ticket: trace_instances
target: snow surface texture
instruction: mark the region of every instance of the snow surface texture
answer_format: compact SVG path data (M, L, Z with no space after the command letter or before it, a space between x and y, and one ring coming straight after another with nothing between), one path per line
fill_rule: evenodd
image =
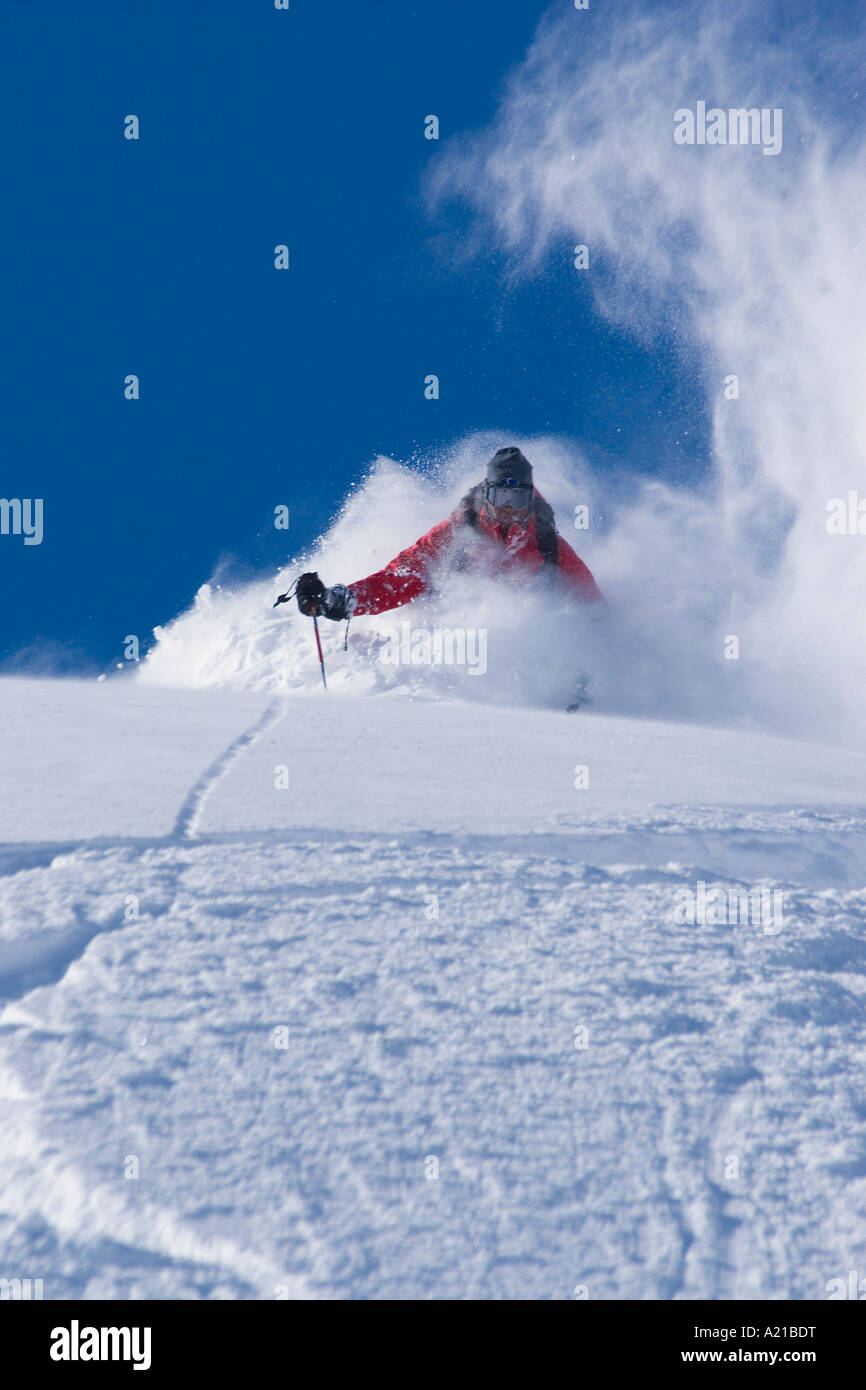
M471 702L167 691L132 682L5 682L0 683L3 760L11 794L4 805L0 958L0 1263L2 1277L43 1278L45 1298L574 1298L824 1298L827 1281L863 1267L866 1220L866 890L865 756L765 736L617 717L482 707ZM729 888L759 884L782 893L782 924L679 925L676 894L703 881ZM589 786L575 787L575 766L589 768Z

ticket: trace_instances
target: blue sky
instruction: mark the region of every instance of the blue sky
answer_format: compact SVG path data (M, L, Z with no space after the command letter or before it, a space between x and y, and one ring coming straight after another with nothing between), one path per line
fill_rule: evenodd
M507 70L523 58L544 6L493 1L293 0L290 12L276 12L268 0L115 0L77 5L3 2L4 229L7 309L2 377L3 497L44 497L46 534L40 547L0 536L0 580L5 598L0 659L32 662L44 654L60 669L89 669L117 660L129 632L147 643L154 625L176 616L226 555L243 568L271 569L325 528L349 486L378 452L419 461L474 428L561 433L583 440L603 468L613 461L679 478L702 475L707 432L699 391L662 331L650 350L613 334L565 263L515 286L497 249L466 263L450 255L464 231L459 207L431 216L422 193L425 171L451 138L490 123ZM290 536L273 529L273 508L283 502L292 509ZM423 118L433 112L441 120L441 143L423 139ZM290 245L292 270L273 269L273 246ZM126 373L141 377L141 400L123 400ZM424 400L426 373L441 376L441 400ZM123 139L123 117L140 116L141 140Z

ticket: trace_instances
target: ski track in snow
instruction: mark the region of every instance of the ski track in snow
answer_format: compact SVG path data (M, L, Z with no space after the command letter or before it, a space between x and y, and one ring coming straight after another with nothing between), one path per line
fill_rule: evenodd
M866 1117L862 1081L866 1047L866 907L863 808L671 807L553 815L558 832L540 835L341 830L280 823L271 806L273 761L292 731L283 700L273 702L191 780L170 832L3 846L1 885L11 926L0 942L0 1165L0 1261L4 1277L43 1277L48 1298L569 1298L580 1284L595 1298L822 1298L826 1281L862 1264L866 1206ZM696 879L750 883L758 874L786 891L786 930L776 939L750 927L673 925L672 892ZM317 765L324 795L340 794L339 704L328 707L332 746ZM242 818L249 803L265 826L219 830ZM139 1162L138 1180L122 1178L129 1155ZM139 899L136 920L123 911L130 893ZM287 1049L273 1044L279 1026L289 1028ZM575 1047L575 1028L588 1028L587 1047ZM355 710L342 707L353 737Z
M0 1002L16 997L39 985L59 982L75 959L82 955L95 935L123 925L124 915L122 909L100 924L83 918L81 907L75 906L73 920L66 929L29 934L25 939L0 942ZM172 830L166 838L149 841L151 845L195 838L198 821L207 798L229 767L261 734L279 721L284 712L281 699L273 700L252 726L233 740L196 781L183 801ZM18 846L0 847L0 876L19 873L29 868L50 866L59 854L96 848L102 842L85 840L80 843L22 849Z
M25 1249L18 1255L21 1233L9 1220L9 1211L16 1211L16 1194L24 1211L33 1205L32 1167L39 1167L44 1208L36 1218L38 1259L45 1260L47 1249L64 1263L71 1259L88 1268L106 1265L136 1271L108 1287L65 1280L54 1281L54 1297L257 1297L270 1284L270 1296L309 1298L312 1293L303 1277L279 1275L265 1260L227 1238L202 1239L190 1224L176 1219L168 1209L147 1206L130 1222L129 1205L103 1185L93 1192L23 1117L18 1108L4 1144L5 1198L0 1215L0 1254L11 1269L33 1257L26 1238L33 1219L25 1223ZM0 1003L7 1003L45 985L61 982L96 937L127 925L122 908L102 920L88 921L75 903L71 926L0 943ZM198 817L207 798L232 762L283 715L282 702L274 699L255 723L231 742L188 791L169 836L143 843L131 852L139 859L161 845L194 840ZM99 839L72 844L34 847L7 846L0 849L0 876L54 868L57 862L79 854L94 867L118 854ZM5 1074L0 1063L0 1116L5 1102L30 1098L15 1075ZM152 903L143 921L172 910L185 865L179 860L170 899L160 908ZM144 1278L144 1289L123 1288L123 1280ZM79 1228L90 1233L85 1248L76 1239ZM126 1232L128 1241L118 1241L118 1232Z
M284 715L283 702L278 699L272 701L252 727L238 736L203 774L190 790L181 807L173 828L173 837L178 838L194 838L206 800L217 784L237 758L256 741L259 736L279 721Z

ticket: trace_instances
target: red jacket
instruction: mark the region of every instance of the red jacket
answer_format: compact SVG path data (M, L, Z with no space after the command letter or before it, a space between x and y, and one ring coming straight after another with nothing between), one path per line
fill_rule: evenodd
M412 545L400 553L381 570L348 586L355 600L355 615L377 614L406 604L428 588L432 568L447 559L447 552L465 537L471 544L463 560L466 568L501 568L510 572L523 567L530 575L538 572L545 564L537 543L534 512L524 528L511 527L506 540L500 528L481 507L477 513L477 529L471 528L460 510L436 525ZM580 600L592 602L602 598L589 569L565 540L557 535L556 571ZM489 539L486 545L479 532ZM496 545L502 548L501 554L496 553Z

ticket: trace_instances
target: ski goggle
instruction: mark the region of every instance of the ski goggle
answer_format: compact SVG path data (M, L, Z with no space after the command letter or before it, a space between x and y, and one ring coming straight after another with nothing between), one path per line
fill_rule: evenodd
M507 478L496 484L486 483L486 499L491 506L495 508L509 507L518 511L523 510L531 504L533 489L531 484L527 485L514 478Z

